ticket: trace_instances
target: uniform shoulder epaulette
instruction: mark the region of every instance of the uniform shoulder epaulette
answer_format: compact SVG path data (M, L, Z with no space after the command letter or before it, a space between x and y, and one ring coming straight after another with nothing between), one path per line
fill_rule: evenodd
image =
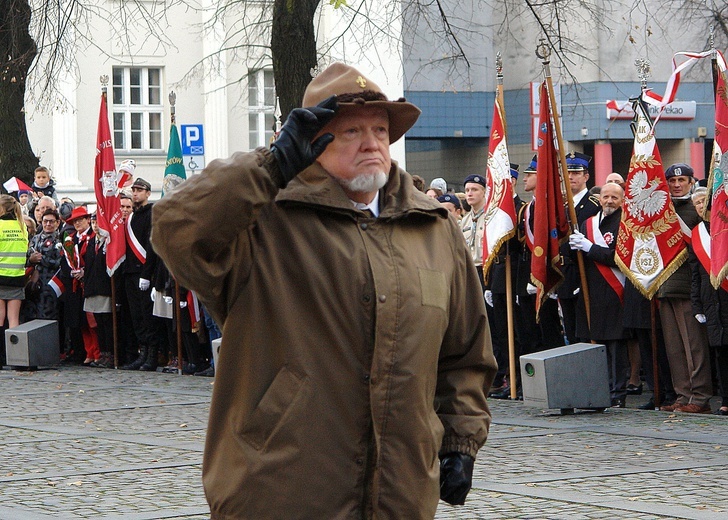
M600 200L599 196L594 194L590 194L589 196L589 200L598 205L600 205Z

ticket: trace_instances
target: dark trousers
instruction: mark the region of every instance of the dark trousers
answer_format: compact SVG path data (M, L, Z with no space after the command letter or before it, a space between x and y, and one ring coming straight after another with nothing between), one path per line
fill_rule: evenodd
M161 341L160 335L162 325L159 318L153 315L153 303L150 297L151 289L143 291L139 289L139 273L125 274L125 288L132 325L139 344L145 346L152 348L159 348Z
M728 406L728 345L724 345L714 348L716 369L719 389L719 394L722 398L721 407Z
M494 355L498 364L498 369L493 386L501 386L495 383L502 382L504 377L509 370L509 344L507 314L508 310L507 303L506 294L493 294L493 314L494 318L491 324L491 332ZM516 323L518 314L517 309L513 309L514 329L514 337L518 328ZM514 338L515 346L515 352L519 352L518 337Z
M626 340L609 340L603 341L595 339L595 343L606 345L610 391L610 395L612 399L626 399L626 388L629 377L630 368L627 344Z
M675 398L675 391L672 384L672 378L661 332L661 329L657 329L657 341L658 381L660 392L661 402L672 402ZM644 373L645 379L650 388L654 391L655 387L655 382L653 362L652 333L650 329L632 329L633 333L638 341L639 345L642 369Z
M97 324L96 331L98 339L100 352L110 354L113 352L113 320L111 312L107 313L94 313L94 318Z

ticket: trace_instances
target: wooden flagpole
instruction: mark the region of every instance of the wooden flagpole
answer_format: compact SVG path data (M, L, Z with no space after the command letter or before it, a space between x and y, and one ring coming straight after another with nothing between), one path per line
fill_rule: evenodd
M507 320L508 339L510 398L514 400L517 398L517 374L515 346L515 339L513 307L512 273L509 246L510 241L506 241L505 246L506 249L505 260ZM504 139L507 135L507 126L505 118L503 84L502 56L499 51L496 56L497 88L496 93L498 100L498 104L502 111L501 115L504 131Z
M182 343L181 320L181 309L180 305L181 301L179 286L176 279L173 278L175 283L174 302L174 317L176 321L176 336L178 360L177 367L178 375L183 375L183 358ZM175 107L176 95L174 91L171 91L168 97L170 102L171 125L174 125L176 121Z
M568 174L568 169L566 163L566 159L556 102L550 70L550 59L551 49L542 37L535 53L542 61L551 108L551 113L557 138L559 158L562 175L560 175L562 186L562 191L565 191L567 197L568 211L568 215L573 231L579 231L579 226L575 211L572 192L565 178ZM583 255L581 250L577 250L577 261L579 270L581 286L585 307L587 321L587 325L590 329L590 303L589 292L586 277Z
M659 409L661 402L661 397L659 389L659 370L658 353L657 330L657 304L653 297L650 299L651 319L651 341L653 373L653 400L655 408ZM641 93L647 89L647 79L650 75L650 66L648 61L642 58L635 60L635 65L637 69L637 74L641 84ZM634 129L635 134L636 136L636 129Z
M115 369L118 369L119 365L118 346L118 319L116 307L115 275L112 274L111 278L111 301L112 323L113 349L113 364ZM107 88L109 80L109 76L107 75L100 76L100 80L102 87L102 96L105 100L107 96Z

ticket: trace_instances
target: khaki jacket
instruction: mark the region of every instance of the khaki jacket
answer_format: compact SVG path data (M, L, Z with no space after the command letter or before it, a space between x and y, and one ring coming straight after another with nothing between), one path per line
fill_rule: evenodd
M203 466L203 482L214 519L434 518L439 496L439 452L460 451L474 456L486 440L491 417L484 394L496 372L480 284L459 229L444 209L413 188L410 175L393 165L387 185L380 192L381 217L373 220L354 207L338 184L317 164L304 171L282 191L262 164L269 154L259 151L216 161L154 206L153 246L182 285L195 290L224 331L216 374Z

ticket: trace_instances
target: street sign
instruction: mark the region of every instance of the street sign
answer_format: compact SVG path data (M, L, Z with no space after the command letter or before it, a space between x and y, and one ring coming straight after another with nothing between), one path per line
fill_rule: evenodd
M204 155L204 147L203 124L197 125L181 125L182 141L182 154L185 155L199 156Z

